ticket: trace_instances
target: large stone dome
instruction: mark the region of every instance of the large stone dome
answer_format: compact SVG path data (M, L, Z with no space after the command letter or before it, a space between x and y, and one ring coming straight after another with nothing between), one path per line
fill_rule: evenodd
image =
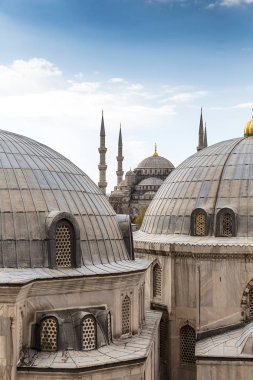
M191 234L191 216L193 211L199 208L205 210L210 217L210 227L207 235L211 236L215 236L216 219L217 213L222 209L232 209L236 217L237 226L236 237L253 237L253 137L239 138L221 142L200 151L187 159L170 174L158 191L146 212L144 220L139 234L136 239L143 239L140 237L149 234L180 235L182 236ZM193 239L206 239L207 237L192 236Z
M167 159L163 157L158 155L157 156L151 155L153 156L148 157L140 162L137 167L137 169L174 169L174 165Z
M80 248L81 254L80 265L100 265L128 259L128 254L117 223L115 213L106 198L88 176L67 159L48 147L26 137L0 130L0 218L1 224L0 267L19 268L48 267L48 242L51 238L48 234L47 223L59 213L72 216L78 227L80 234Z

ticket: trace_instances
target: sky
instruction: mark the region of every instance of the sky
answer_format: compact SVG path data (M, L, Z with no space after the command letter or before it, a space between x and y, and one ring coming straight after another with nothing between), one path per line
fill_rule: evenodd
M243 135L244 124L252 117L253 95L252 65L253 59L253 0L64 0L0 0L0 128L28 136L51 147L67 157L86 172L94 181L98 181L98 155L99 135L102 108L104 112L106 135L108 192L116 183L116 166L117 144L120 122L122 126L124 160L123 165L125 171L135 168L142 159L153 154L154 144L158 144L158 154L167 158L176 166L196 151L200 111L203 106L203 117L207 125L209 146L214 143Z

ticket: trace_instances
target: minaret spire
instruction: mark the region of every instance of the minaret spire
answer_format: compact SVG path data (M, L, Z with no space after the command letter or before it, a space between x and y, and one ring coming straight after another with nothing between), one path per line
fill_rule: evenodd
M116 158L117 160L117 169L116 173L117 177L117 185L120 186L118 185L122 182L123 178L124 171L123 170L123 159L124 161L123 152L122 136L121 127L121 123L120 125L119 135L118 142L118 154Z
M100 133L100 146L98 149L100 156L100 161L98 166L99 172L99 179L98 186L105 195L106 195L106 189L107 185L106 178L106 171L107 167L106 162L106 153L107 149L105 146L105 128L104 124L103 109L102 112L101 126Z
M207 134L206 123L205 123L204 138L204 147L205 149L208 145L207 138Z
M199 142L197 147L197 151L199 151L203 149L204 147L204 134L203 121L202 110L202 106L201 109L200 121L199 128Z

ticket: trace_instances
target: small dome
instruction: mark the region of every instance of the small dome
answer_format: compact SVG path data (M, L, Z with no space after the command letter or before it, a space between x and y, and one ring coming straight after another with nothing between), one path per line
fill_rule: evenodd
M138 164L137 169L174 169L174 165L167 159L161 156L157 156L151 155L153 156L148 157L142 161Z
M66 158L48 147L33 140L10 132L0 131L0 212L1 232L0 267L18 268L49 267L48 240L48 230L47 223L52 214L62 213L73 218L80 231L80 244L82 265L98 265L127 259L128 257L124 242L116 220L116 215L107 199L87 175Z
M244 136L246 137L253 136L253 118L247 123L246 124L244 128Z
M126 172L126 176L135 176L136 174L135 175L134 171L130 170Z
M152 177L149 178L147 178L141 181L138 185L139 186L160 186L163 182L164 181L158 178Z

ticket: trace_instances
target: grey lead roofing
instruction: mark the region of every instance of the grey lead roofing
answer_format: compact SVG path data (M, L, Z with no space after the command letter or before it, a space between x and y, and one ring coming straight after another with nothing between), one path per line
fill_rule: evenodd
M174 169L174 165L167 159L161 156L150 156L143 160L139 163L136 169Z
M247 138L239 138L221 142L200 151L187 159L170 174L159 189L145 214L145 217L141 229L144 233L151 234L163 234L167 235L171 234L186 235L190 235L190 219L192 211L197 208L203 208L210 216L211 222L210 235L214 235L216 216L219 210L227 207L233 209L236 215L237 221L237 237L253 237L253 137Z
M117 224L115 213L106 198L88 176L67 159L48 147L23 136L0 130L0 251L0 267L21 268L48 267L48 256L46 236L46 219L50 211L56 210L71 213L79 225L83 265L98 265L129 260L121 233Z

